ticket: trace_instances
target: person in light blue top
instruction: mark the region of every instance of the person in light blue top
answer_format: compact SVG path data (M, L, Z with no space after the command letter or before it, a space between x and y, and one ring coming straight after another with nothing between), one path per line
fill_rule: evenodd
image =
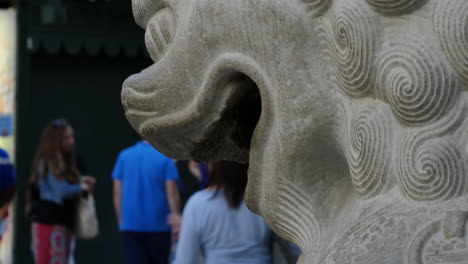
M231 162L222 161L214 164L212 173L210 177L208 188L198 192L190 198L183 212L181 231L176 253L174 264L197 264L200 256L205 264L270 264L272 260L269 246L271 238L271 232L262 217L254 214L248 210L243 200L243 196L247 180L247 166Z

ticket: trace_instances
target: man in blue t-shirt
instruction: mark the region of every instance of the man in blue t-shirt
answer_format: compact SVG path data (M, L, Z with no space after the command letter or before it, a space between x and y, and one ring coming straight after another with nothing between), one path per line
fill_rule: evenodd
M180 214L180 198L177 183L179 178L175 163L167 157L160 153L145 141L140 141L135 145L121 151L117 159L112 175L114 183L114 204L119 227L123 235L124 242L128 263L143 264L168 264L171 244L171 227L168 221L169 218L178 218Z

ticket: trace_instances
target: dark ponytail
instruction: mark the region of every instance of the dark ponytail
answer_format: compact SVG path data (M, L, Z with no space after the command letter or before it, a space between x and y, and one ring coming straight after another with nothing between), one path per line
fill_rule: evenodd
M233 162L227 161L218 161L213 164L213 169L209 181L208 186L216 189L214 196L218 194L220 189L223 189L226 202L228 203L229 207L234 208L239 208L243 200L244 196L245 189L247 184L247 176L248 164L241 164Z

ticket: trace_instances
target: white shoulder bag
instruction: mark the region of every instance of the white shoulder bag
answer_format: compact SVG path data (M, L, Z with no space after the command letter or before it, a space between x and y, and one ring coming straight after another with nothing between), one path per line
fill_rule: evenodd
M77 208L75 234L78 238L85 239L91 239L97 236L99 231L98 222L95 206L93 195L90 193L88 193L87 197L80 197Z

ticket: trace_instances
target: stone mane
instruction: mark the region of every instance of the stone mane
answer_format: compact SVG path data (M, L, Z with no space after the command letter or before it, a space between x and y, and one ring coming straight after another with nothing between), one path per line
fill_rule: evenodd
M419 0L317 1L302 1L314 21L323 49L323 54L330 62L330 75L343 95L341 100L345 114L346 130L343 135L351 177L357 192L364 198L370 198L387 189L387 185L398 184L403 195L408 199L418 201L441 201L454 198L466 192L467 158L464 146L457 135L451 135L453 131L465 129L461 125L466 116L464 95L468 89L466 83L468 63L468 6L466 1L423 1ZM432 26L421 32L405 32L404 27L411 29L412 20L407 18L397 28L393 20L385 19L385 16L406 15L416 11L420 8L426 8L425 12L432 12Z

